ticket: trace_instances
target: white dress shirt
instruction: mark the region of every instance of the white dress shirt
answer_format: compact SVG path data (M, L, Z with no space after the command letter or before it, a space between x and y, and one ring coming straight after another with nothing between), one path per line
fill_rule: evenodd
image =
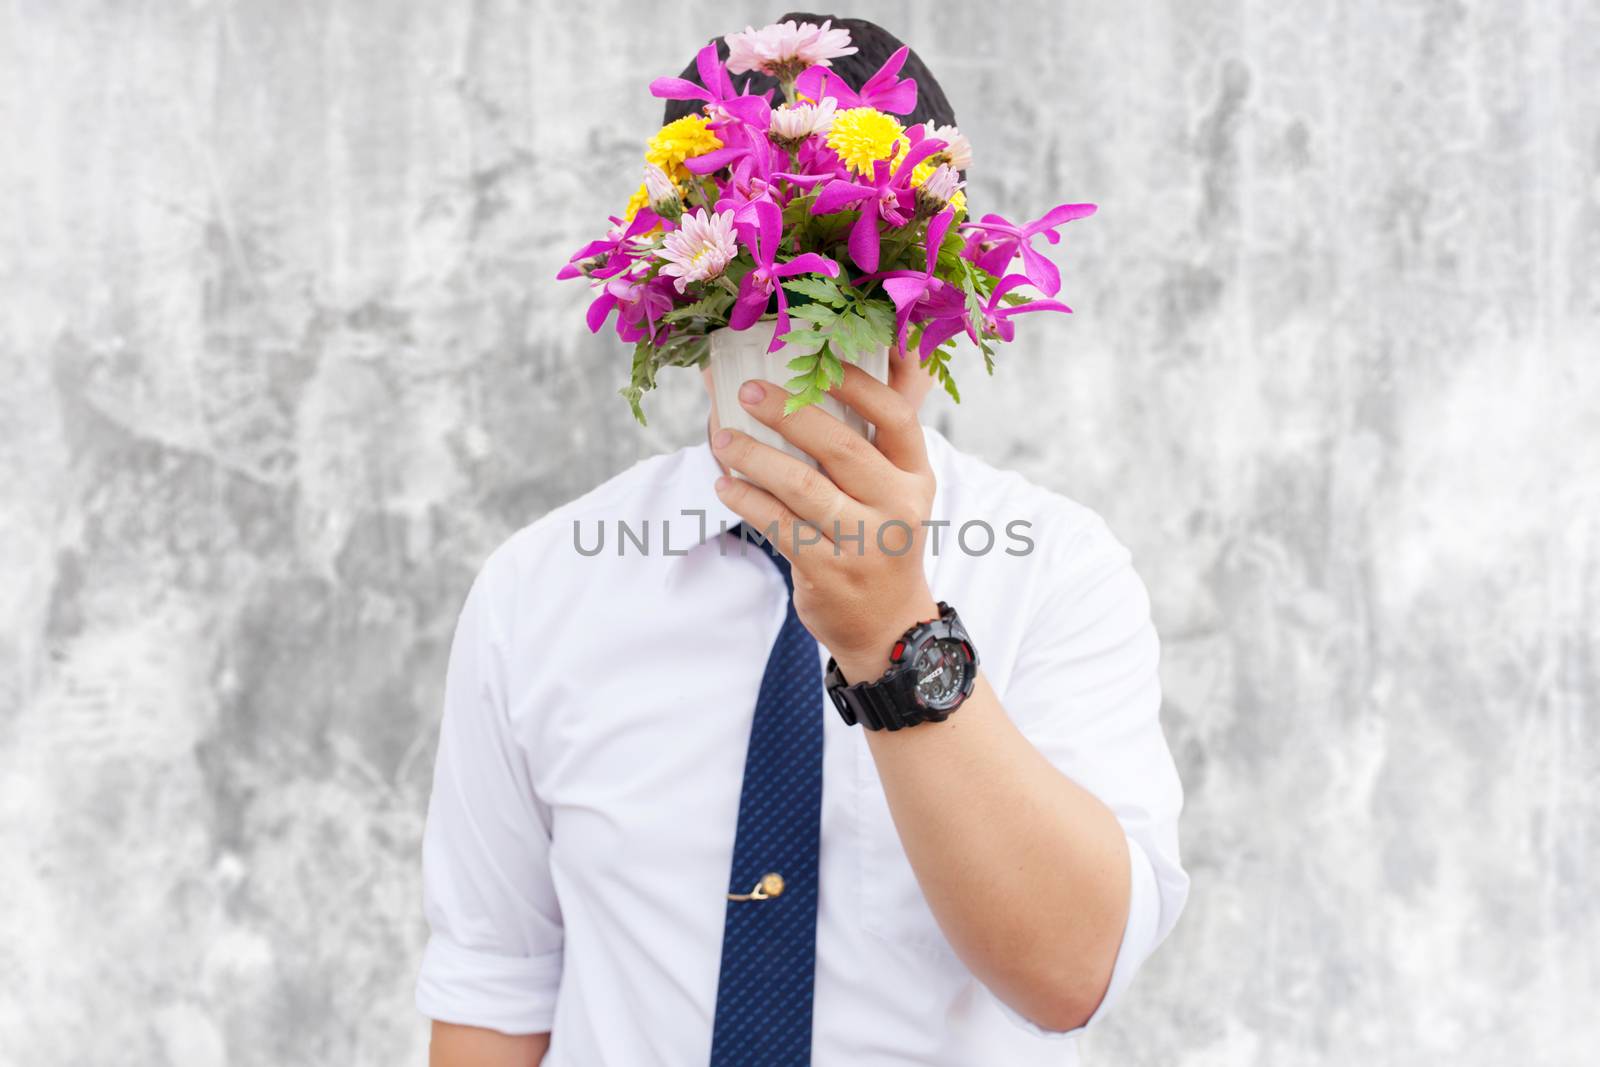
M545 1067L699 1067L708 1061L732 850L748 735L765 663L786 611L785 581L759 548L718 532L739 522L713 493L719 469L704 443L646 460L514 534L487 559L464 602L451 651L439 748L424 843L424 910L431 929L416 992L419 1009L433 1019L515 1033L553 1033ZM1107 996L1088 1026L1102 1018L1179 916L1189 890L1176 843L1182 789L1159 723L1158 644L1146 591L1122 546L1091 510L967 455L925 430L937 488L932 518L951 522L925 557L930 590L960 611L994 691L1022 732L1064 773L1102 799L1126 830L1131 860L1131 908ZM820 688L817 712L825 721L812 1062L827 1067L1073 1065L1079 1032L1045 1032L1009 1008L973 977L945 940L908 864L861 728L846 727ZM619 519L640 537L648 522L648 553L617 534Z

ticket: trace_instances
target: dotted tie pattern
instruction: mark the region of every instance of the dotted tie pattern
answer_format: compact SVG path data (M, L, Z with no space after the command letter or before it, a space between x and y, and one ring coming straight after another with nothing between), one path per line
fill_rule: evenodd
M782 573L790 595L784 623L771 650L759 691L747 752L728 893L748 895L770 873L781 875L781 893L764 899L728 900L710 1062L713 1067L802 1067L810 1062L815 950L822 773L824 685L817 643L799 620L793 604L793 581L788 562L767 542L759 545Z

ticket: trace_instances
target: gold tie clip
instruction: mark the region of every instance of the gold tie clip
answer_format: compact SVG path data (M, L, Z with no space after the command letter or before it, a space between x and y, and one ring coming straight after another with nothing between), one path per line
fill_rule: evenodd
M785 884L781 875L775 872L764 874L752 890L748 893L727 893L727 899L731 901L759 901L780 896L784 890Z

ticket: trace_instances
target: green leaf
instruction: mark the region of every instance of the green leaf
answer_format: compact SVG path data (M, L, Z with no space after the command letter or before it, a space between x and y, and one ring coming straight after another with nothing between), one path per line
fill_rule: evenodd
M831 348L839 357L856 362L871 350L870 328L865 320L858 314L852 312L839 315L829 335Z
M623 397L628 402L633 415L638 423L642 426L647 426L647 420L643 412L641 404L642 392L630 386L618 390L619 395Z
M835 280L824 275L814 274L793 278L783 282L783 287L791 293L806 297L815 302L836 307L843 307L848 301L848 297L840 291L838 284ZM795 308L790 314L795 314Z
M798 223L805 221L811 215L811 207L814 203L818 195L816 189L812 191L795 197L786 204L782 213L782 220L786 230Z
M826 337L820 332L810 327L798 330L793 330L781 336L780 340L786 344L795 348L814 351L826 343Z
M820 369L824 372L826 384L822 388L836 388L844 382L844 372L841 362L830 350L819 354Z
M791 394L785 403L784 414L789 415L803 408L820 402L823 398L822 390L810 389L798 394Z
M795 318L816 323L820 326L830 323L838 316L839 312L826 304L818 303L811 303L789 309L790 318Z
M941 380L946 392L951 396L954 402L958 404L962 401L954 380L947 368L943 368Z
M810 217L807 224L816 235L816 242L813 248L822 248L844 243L844 236L857 220L860 211L854 210L846 210L830 214Z
M837 358L825 344L815 354L797 357L789 362L789 368L799 372L786 383L786 389L790 395L785 402L785 414L790 414L806 406L819 402L827 390L843 380L843 370Z
M702 334L680 335L658 350L656 361L657 366L701 366L709 357L709 338Z
M734 299L726 293L713 292L700 300L673 310L662 317L662 322L673 323L695 318L710 318L721 319Z
M642 398L645 393L655 388L658 371L662 366L703 366L709 358L710 339L704 334L678 334L658 347L642 340L635 345L628 385L618 391L627 400L636 420L642 425L648 425L642 409Z
M618 391L629 403L634 416L641 426L648 425L641 404L643 393L655 387L655 348L646 341L639 341L636 346L632 362L629 385Z
M960 403L960 395L948 365L948 361L954 350L953 339L938 346L929 356L926 366L928 373L936 379L956 403ZM916 331L920 336L920 330Z
M895 316L892 304L878 299L859 304L859 310L872 330L874 347L885 347L893 343L895 330Z

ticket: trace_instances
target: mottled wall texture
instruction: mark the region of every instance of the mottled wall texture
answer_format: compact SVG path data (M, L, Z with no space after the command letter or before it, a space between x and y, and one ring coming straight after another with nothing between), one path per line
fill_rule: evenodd
M707 37L783 11L763 4L357 0L15 0L0 11L0 1063L234 1065L422 1063L426 1032L410 1001L421 944L418 852L449 638L471 575L507 534L633 462L702 432L698 376L668 380L640 431L617 396L628 353L583 328L584 290L552 274L636 184L641 142L660 114L644 83L678 69ZM1086 1053L1103 1065L1580 1064L1600 1049L1600 203L1600 7L1591 0L1172 0L1108 3L906 3L856 5L918 46L942 79L978 152L971 193L977 207L1025 214L1064 199L1098 201L1100 215L1070 227L1065 295L1078 314L1032 320L991 381L968 352L963 405L934 398L928 417L958 444L1089 503L1136 552L1163 633L1167 728L1188 787L1184 845L1195 888L1185 920Z

